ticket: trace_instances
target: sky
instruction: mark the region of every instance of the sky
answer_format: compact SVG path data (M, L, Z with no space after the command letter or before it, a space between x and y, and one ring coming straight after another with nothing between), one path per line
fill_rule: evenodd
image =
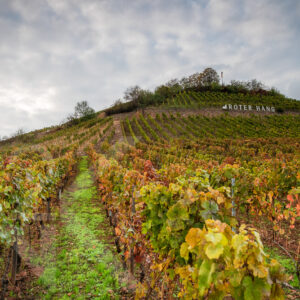
M173 78L181 78L203 70L207 67L212 67L219 73L224 71L224 82L228 84L232 80L247 80L256 78L269 87L274 86L281 92L289 97L300 99L300 1L296 0L124 0L0 0L0 136L9 136L21 128L26 131L59 124L73 111L77 101L86 100L96 111L109 107L118 99L122 97L126 88L136 85L151 90Z

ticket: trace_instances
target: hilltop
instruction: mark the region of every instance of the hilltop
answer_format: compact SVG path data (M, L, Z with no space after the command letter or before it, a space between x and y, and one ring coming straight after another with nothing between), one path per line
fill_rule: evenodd
M295 111L300 111L300 102L294 99L287 98L283 95L275 88L268 88L263 84L255 79L248 81L239 81L233 80L228 84L220 84L220 77L214 69L210 68L206 68L203 72L194 74L180 79L173 79L164 84L156 87L154 91L144 90L137 86L133 86L125 91L123 100L117 100L113 106L105 110L108 115L125 112L129 112L138 109L144 109L149 106L173 108L207 108L212 107L217 108L228 104L235 105L261 105L270 109L273 107L276 112Z
M239 92L215 91L200 91L200 92L188 90L185 90L174 95L174 96L162 98L156 102L143 102L143 99L132 100L124 103L118 103L104 111L109 115L111 115L119 113L128 112L153 106L159 108L189 108L194 109L217 108L221 108L225 105L231 104L232 105L252 105L252 112L256 111L256 106L261 106L260 112L271 112L271 107L273 107L273 112L281 113L288 112L300 112L300 101L288 98L282 95L274 95L262 92L255 93L247 92L243 93ZM244 111L244 109L232 107L232 110L239 111Z

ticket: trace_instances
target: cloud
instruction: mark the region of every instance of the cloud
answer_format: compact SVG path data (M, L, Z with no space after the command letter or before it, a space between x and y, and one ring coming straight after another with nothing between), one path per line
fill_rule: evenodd
M218 72L224 71L225 80L258 78L268 85L274 85L289 96L300 98L299 68L300 64L298 50L300 45L299 36L300 4L292 0L281 1L267 0L230 0L226 1L220 0L172 0L167 1L151 0L136 1L114 0L63 0L28 0L25 5L22 0L0 1L0 79L1 135L8 135L20 128L32 129L57 124L72 111L77 101L86 100L97 110L110 106L116 99L120 98L127 87L137 84L144 88L152 89L156 86L172 78L177 78L201 71L208 66L216 68Z

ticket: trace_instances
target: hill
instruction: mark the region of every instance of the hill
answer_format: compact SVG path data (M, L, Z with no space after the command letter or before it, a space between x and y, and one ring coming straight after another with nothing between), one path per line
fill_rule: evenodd
M220 87L218 91L186 89L172 95L148 97L118 104L88 119L79 119L60 125L31 132L0 142L0 269L3 280L1 286L2 296L17 292L22 299L45 297L49 299L66 297L107 299L120 297L142 299L174 298L199 299L223 299L227 297L246 299L283 299L284 293L293 300L299 295L299 285L300 165L300 102L269 91L233 91Z

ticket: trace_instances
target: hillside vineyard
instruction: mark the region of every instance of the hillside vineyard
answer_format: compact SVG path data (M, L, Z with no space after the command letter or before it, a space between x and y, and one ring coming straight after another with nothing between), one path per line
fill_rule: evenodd
M299 101L278 96L205 91L201 92L185 90L150 107L140 107L136 110L120 113L125 107L119 104L90 118L84 118L58 126L35 131L0 143L0 243L1 299L14 299L270 299L299 299L300 203L300 132Z

